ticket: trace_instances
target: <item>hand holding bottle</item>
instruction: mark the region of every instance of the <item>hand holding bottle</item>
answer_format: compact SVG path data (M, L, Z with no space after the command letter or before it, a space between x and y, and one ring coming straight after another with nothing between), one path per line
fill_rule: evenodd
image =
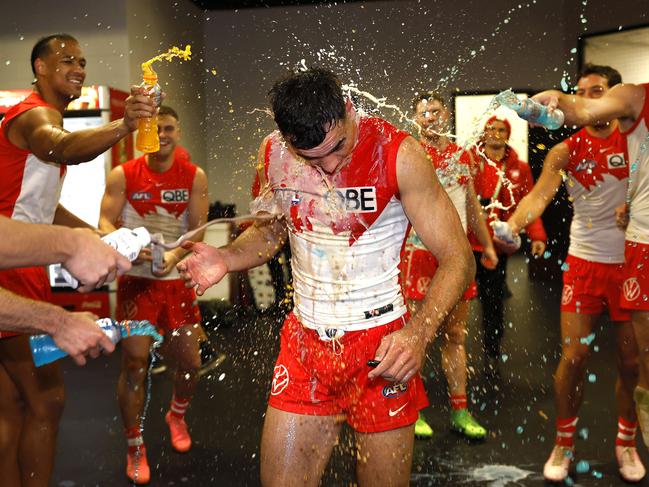
M131 132L138 128L139 119L148 119L154 117L157 113L158 108L155 104L155 101L149 96L147 87L137 86L132 86L130 95L126 100L123 121Z
M69 248L70 256L62 262L63 266L83 284L78 291L86 292L110 282L130 269L131 265L128 260L113 248L98 238L97 234L91 229L71 229L70 235L73 241Z
M104 332L96 322L97 317L91 313L86 312L76 313L64 312L62 319L57 320L57 325L51 336L58 347L72 357L78 365L83 366L86 362L86 354L92 358L97 358L102 351L108 354L114 352L115 346L111 340Z
M495 100L500 104L515 111L519 117L527 121L533 125L539 125L551 130L555 130L561 127L564 122L564 113L557 108L558 98L555 100L552 96L546 97L537 97L520 100L511 90L507 90L496 95Z
M135 261L142 248L148 245L151 241L151 237L148 231L143 227L139 227L132 230L125 228L120 228L113 232L101 238L100 241L113 248L130 262ZM73 277L69 271L73 269L67 269L68 265L65 262L65 267L61 269L61 277L72 287L84 291L94 289L92 282L83 282L80 288L79 281ZM103 282L98 282L94 284L103 285ZM127 270L125 265L121 266ZM111 279L114 279L114 274Z
M519 235L513 233L512 229L507 222L497 221L492 221L491 224L494 234L494 243L503 251L509 254L513 253L521 247L521 239Z
M145 91L153 103L157 113L149 117L141 118L138 122L138 130L136 138L136 148L142 152L147 153L153 153L158 151L160 147L158 132L157 111L162 101L162 91L152 70L151 70L148 77L145 75L143 83L140 85Z
M56 319L56 326L46 334L29 336L30 346L35 366L39 367L53 362L70 354L79 365L84 365L86 355L96 359L102 351L112 352L116 344L123 338L136 335L152 337L154 347L158 347L162 343L163 338L149 321L136 321L128 320L117 322L108 317L93 321L96 317L89 313L71 313L63 312L67 314L65 319ZM86 322L74 322L75 317Z

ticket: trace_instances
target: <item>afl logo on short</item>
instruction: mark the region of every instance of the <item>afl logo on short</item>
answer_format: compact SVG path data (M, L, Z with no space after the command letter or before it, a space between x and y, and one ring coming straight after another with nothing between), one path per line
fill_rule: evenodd
M635 301L640 295L641 289L639 284L636 278L630 278L623 282L623 294L625 299L630 302Z
M394 383L396 384L391 384L384 387L382 391L383 396L390 399L399 397L405 393L408 388L407 384L401 383Z
M614 169L626 167L626 162L623 153L615 153L607 155L607 163L609 169Z
M571 285L566 284L563 288L561 302L562 305L566 305L570 303L572 301L573 297L573 286Z
M189 189L169 189L167 190L161 190L161 198L163 202L185 202L189 201Z
M273 381L272 382L271 395L277 395L281 393L287 386L289 382L289 376L288 371L285 366L280 364L280 365L275 366L274 371Z

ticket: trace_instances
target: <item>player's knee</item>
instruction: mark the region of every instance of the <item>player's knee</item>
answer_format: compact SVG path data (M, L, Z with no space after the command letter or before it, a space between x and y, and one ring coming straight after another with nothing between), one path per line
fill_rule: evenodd
M201 365L200 354L186 354L186 356L181 357L178 362L178 366L179 370L184 371L190 373L198 371Z
M147 357L140 357L132 356L124 359L122 369L122 373L128 383L137 384L143 382L147 374L149 362Z
M62 415L65 403L65 390L63 386L48 389L46 392L42 392L38 397L28 402L28 409L30 414L35 417L38 421L54 423L58 423Z
M562 360L566 362L570 367L578 368L580 369L585 367L589 352L587 347L565 347L562 352Z
M633 354L626 354L618 357L619 369L621 374L626 377L636 377L639 372L639 359L637 355Z

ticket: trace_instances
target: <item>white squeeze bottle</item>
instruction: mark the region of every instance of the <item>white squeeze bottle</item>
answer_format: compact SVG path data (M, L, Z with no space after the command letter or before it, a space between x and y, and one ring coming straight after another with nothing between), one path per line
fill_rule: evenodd
M132 262L136 259L141 249L145 247L151 243L151 236L147 229L143 227L138 227L132 230L127 228L121 228L101 238L101 240L113 248ZM74 288L78 287L79 283L65 268L61 268L61 275L65 280L67 284Z

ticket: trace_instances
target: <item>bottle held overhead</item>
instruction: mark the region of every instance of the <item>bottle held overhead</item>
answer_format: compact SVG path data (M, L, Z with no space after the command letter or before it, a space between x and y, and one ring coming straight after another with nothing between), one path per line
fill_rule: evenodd
M507 90L496 95L495 100L497 103L513 110L517 113L519 117L531 123L541 125L550 130L555 130L561 127L564 122L564 113L558 109L550 112L547 107L531 99L519 99L511 90Z

